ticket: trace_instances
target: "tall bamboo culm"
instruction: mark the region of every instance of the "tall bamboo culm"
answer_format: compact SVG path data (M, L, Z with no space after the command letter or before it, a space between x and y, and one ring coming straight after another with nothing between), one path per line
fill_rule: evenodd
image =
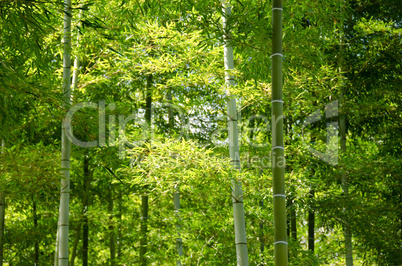
M282 4L282 0L273 0L272 13L272 28L273 32L272 39L272 68L271 66L272 74L272 160L273 182L273 201L274 223L274 257L276 266L288 266L288 260L287 226L286 213L286 200L284 176L285 168L283 130L283 109L282 86Z
M74 237L74 240L72 250L70 257L70 266L74 266L75 262L75 257L76 257L79 239L79 234L81 231L82 223L80 220L76 226ZM74 67L72 79L71 96L74 94L74 92L78 86L78 77L80 64L80 60L77 54L74 61ZM80 46L79 45L80 39L80 33L78 29L77 31L77 42L76 47ZM82 14L82 10L80 9L78 16L78 22L81 18ZM73 101L72 97L71 97L71 101Z
M147 266L147 259L146 255L148 243L148 221L149 203L149 199L147 193L141 196L141 221L140 252L140 266ZM147 76L147 86L145 98L146 102L145 115L145 119L147 126L148 130L147 142L150 143L151 141L152 131L151 127L152 111L153 79L152 73Z
M6 208L5 201L5 192L1 191L0 192L0 266L4 265L3 264L3 256L4 252L3 251L4 241L4 237L5 219L5 206Z
M232 195L233 212L234 218L235 236L237 260L237 265L242 266L249 265L248 258L248 252L246 235L244 211L243 196L241 183L236 180L233 180ZM229 149L232 164L235 169L239 171L241 170L239 149L237 121L238 115L236 108L236 99L227 88L226 94L227 100ZM226 86L229 87L234 85L234 78L229 71L234 69L233 58L233 49L228 42L230 38L230 34L227 28L227 19L231 13L231 7L227 1L223 1L223 18L224 38L225 42L224 47L224 58L225 68L227 70L225 77Z
M175 216L178 220L176 223L177 236L176 241L176 246L178 257L179 258L175 261L177 266L181 266L182 265L181 260L183 256L183 244L182 240L180 236L181 232L181 226L180 221L181 223L180 214L180 192L179 185L176 185L175 190L173 194L174 208L174 212ZM168 112L169 133L173 133L174 129L174 120L172 104L172 94L170 89L167 94L167 102L169 107Z
M339 122L340 140L341 152L342 158L346 153L346 137L347 133L346 124L346 120L347 118L345 113L344 102L345 102L344 97L345 86L343 72L344 74L344 54L345 50L344 41L344 1L342 0L340 2L340 12L341 16L340 23L340 45L339 68L341 80L342 84L339 99L340 109ZM348 207L349 195L348 178L347 173L341 170L342 172L342 188L344 199L345 204L344 208L345 218L343 222L343 227L345 242L345 260L346 266L353 266L353 254L352 235L349 216L350 214L350 208Z
M4 239L5 219L5 210L6 206L5 197L5 193L4 191L0 191L0 266L4 265L3 264L3 259L4 253L3 249L4 245ZM3 140L1 140L1 153L3 153L5 145L5 141Z
M177 191L173 193L174 203L174 209L175 215L178 220L176 224L177 235L176 242L176 248L179 256L177 260L176 261L176 265L178 266L182 266L181 259L183 256L183 245L182 240L180 236L181 227L180 222L180 195L179 188L177 185L175 189Z
M71 143L67 136L64 122L62 128L61 166L62 170L61 189L58 225L58 239L56 242L56 250L58 259L55 261L55 265L60 266L68 266L68 244L69 222L69 204L70 182L70 159ZM70 79L71 71L71 19L72 13L71 4L71 0L65 0L64 5L64 31L63 42L64 46L63 57L63 86L64 108L68 110L70 103L70 89L71 83Z
M72 79L70 98L74 92L77 89L78 85L78 77L80 64L80 60L78 55L76 54L74 62L73 74ZM76 46L78 49L80 42L80 32L77 28L77 34L76 32L77 37L77 41ZM80 10L77 18L79 22L82 16L82 9L80 9ZM72 99L71 100L72 102Z

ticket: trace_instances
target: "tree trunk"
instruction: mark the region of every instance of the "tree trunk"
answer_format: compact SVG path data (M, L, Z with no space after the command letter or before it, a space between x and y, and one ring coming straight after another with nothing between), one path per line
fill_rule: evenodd
M61 166L62 170L61 189L58 228L58 240L56 249L58 253L58 266L68 266L68 243L69 221L69 204L70 182L70 156L71 144L69 139L67 138L65 126L63 122L62 129ZM70 105L70 88L71 80L70 82L71 66L71 19L72 13L71 4L71 0L65 0L64 17L64 35L63 39L64 43L63 64L63 84L64 106L67 111Z
M314 234L315 226L315 215L313 202L314 200L314 195L315 193L313 189L310 189L309 194L310 207L308 213L308 248L313 254L314 252L314 242L315 238Z
M272 160L273 182L273 202L274 224L274 254L276 266L284 266L288 265L288 246L287 239L286 200L284 176L285 168L284 148L283 137L283 121L282 76L282 0L274 0L272 11L272 28L273 32L272 39L272 89Z
M224 37L225 42L224 47L224 60L226 72L225 78L227 89L226 93L227 101L228 128L229 142L229 149L230 157L232 162L233 168L239 171L241 170L238 135L238 131L237 120L239 116L236 109L236 98L230 94L229 87L234 85L234 77L231 75L230 70L234 69L233 56L233 49L228 42L230 38L230 32L229 32L226 24L227 20L227 16L231 16L231 7L227 1L224 1L223 13L224 13L223 19ZM235 233L235 237L237 260L237 265L242 266L249 265L248 258L248 251L246 234L244 210L242 187L240 182L233 179L232 198Z

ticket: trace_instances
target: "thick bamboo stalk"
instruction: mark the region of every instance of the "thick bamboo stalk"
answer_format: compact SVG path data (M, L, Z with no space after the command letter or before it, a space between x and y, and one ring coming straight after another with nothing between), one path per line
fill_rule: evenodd
M272 28L273 32L272 41L272 91L272 160L273 182L273 201L274 223L274 254L276 266L284 266L288 265L287 221L286 218L286 200L284 176L285 166L283 132L283 110L282 87L282 0L274 0L272 11Z
M59 233L58 240L58 266L68 266L68 244L69 222L69 204L70 182L70 158L71 142L67 137L64 122L62 126L61 169L62 167L61 191L59 212L58 233ZM65 0L64 15L64 33L63 40L64 44L63 63L63 91L66 110L70 105L70 89L71 83L70 79L71 69L71 19L72 13L71 4L71 0Z
M236 180L233 180L232 195L233 213L234 217L235 237L237 260L237 265L242 266L249 265L248 258L248 253L246 233L244 212L243 195L241 183ZM228 88L226 92L227 100L228 130L229 140L229 149L230 157L232 162L233 168L239 171L241 170L239 149L238 132L238 121L237 123L238 114L236 108L236 99L230 92ZM227 28L227 17L231 15L231 8L227 1L223 1L223 10L224 14L223 19L223 27L225 31L224 40L225 40L224 49L224 60L226 72L225 79L227 88L234 85L234 78L229 71L234 69L233 56L233 49L229 43L230 35Z

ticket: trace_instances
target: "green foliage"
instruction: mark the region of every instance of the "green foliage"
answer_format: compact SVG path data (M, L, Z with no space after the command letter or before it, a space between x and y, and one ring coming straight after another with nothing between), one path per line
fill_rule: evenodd
M258 1L231 1L232 15L227 20L235 55L235 85L230 92L239 98L241 112L240 129L242 176L232 171L227 156L227 119L225 115L222 10L221 1L103 1L73 3L72 54L80 59L79 83L72 96L73 103L106 101L106 147L85 148L73 147L71 177L70 244L85 215L89 220L90 248L90 264L110 264L110 233L115 232L117 264L138 264L140 232L140 195L146 193L150 199L148 258L150 264L174 264L178 257L175 242L179 234L183 241L184 256L180 259L184 265L228 265L236 263L230 185L234 176L243 182L250 261L252 265L273 265L273 235L270 119L271 113L271 3ZM294 201L298 240L289 237L289 265L344 265L342 227L346 206L350 211L355 263L359 265L398 265L400 261L402 119L401 100L401 2L396 0L332 1L319 0L310 2L285 1L283 13L283 48L286 179L286 192ZM52 264L53 258L60 174L59 159L61 122L67 110L62 107L61 79L62 67L62 2L18 1L0 2L0 139L5 141L6 147L0 157L0 190L6 194L6 224L4 251L6 264L31 265L35 262L35 245L40 247L39 265ZM326 118L325 106L337 99L343 87L348 130L346 154L340 156L337 168L310 154L308 146L324 153L327 148L327 123L337 122L337 117ZM84 108L75 114L73 122L75 136L82 141L96 140L99 135L98 109ZM145 87L152 87L153 103L152 134L144 131ZM120 158L119 115L137 117L124 128L128 144L124 159ZM314 209L316 217L314 255L307 247L307 214ZM83 156L88 156L91 176L88 205L84 211ZM178 216L173 210L173 194L180 189L181 209ZM349 177L349 196L346 200L341 189L343 173ZM323 119L304 127L305 119L317 110ZM115 116L116 143L109 142L112 128L110 114ZM76 263L82 263L82 241L79 233ZM172 97L173 119L169 118L168 94ZM345 44L342 49L339 44L342 31ZM315 189L315 198L309 198L309 189ZM145 135L152 137L150 143L143 143ZM78 10L84 10L81 19L77 19ZM344 74L339 72L342 57ZM152 85L146 80L150 74L153 78ZM180 232L175 226L181 224Z

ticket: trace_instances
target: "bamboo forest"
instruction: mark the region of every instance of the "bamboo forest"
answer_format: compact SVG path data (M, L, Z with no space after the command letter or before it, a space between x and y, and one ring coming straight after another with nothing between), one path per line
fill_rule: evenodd
M52 265L56 266L89 265L246 265L304 266L325 265L402 266L402 0L269 0L0 0L0 266Z

